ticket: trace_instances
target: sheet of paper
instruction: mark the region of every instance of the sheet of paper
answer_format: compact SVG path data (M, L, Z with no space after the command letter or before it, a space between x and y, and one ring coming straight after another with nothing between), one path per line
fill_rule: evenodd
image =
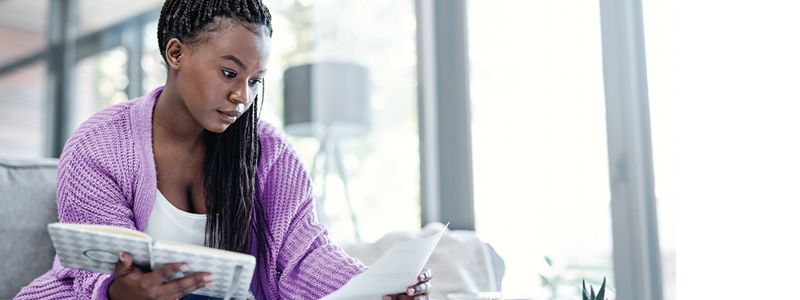
M322 298L324 300L347 299L380 299L381 295L404 293L408 286L415 284L417 277L433 252L437 244L446 230L446 225L443 230L423 238L396 242L366 271L353 278L338 290Z

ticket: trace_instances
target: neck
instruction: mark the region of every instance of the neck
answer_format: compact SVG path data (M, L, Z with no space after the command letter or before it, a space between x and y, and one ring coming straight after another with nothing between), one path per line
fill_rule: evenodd
M153 136L161 141L167 141L189 147L194 147L203 142L203 134L205 130L192 116L181 97L176 93L176 89L168 83L158 97L154 110L153 117Z

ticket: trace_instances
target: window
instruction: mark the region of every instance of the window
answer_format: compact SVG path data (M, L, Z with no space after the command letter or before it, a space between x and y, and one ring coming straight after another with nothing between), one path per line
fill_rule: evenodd
M351 199L359 225L362 241L375 241L387 232L418 229L420 224L419 187L419 142L417 117L415 25L413 1L350 1L328 0L324 1L301 1L275 2L269 7L272 11L275 30L270 64L266 82L267 96L261 118L280 127L282 116L282 72L289 66L320 61L352 62L364 66L369 70L371 83L372 124L371 133L361 138L341 141L345 167L348 171ZM332 239L338 242L354 241L353 229L344 196L343 186L336 176L330 175L325 207L329 220L328 228ZM291 138L306 166L309 170L320 141L307 138ZM322 188L322 178L316 175L313 186L319 192Z
M476 230L480 237L493 245L506 262L506 272L503 284L504 295L521 295L538 298L577 298L581 279L597 286L606 276L613 287L612 241L600 31L599 10L597 1L552 1L470 1L468 9L470 65Z
M82 123L97 112L105 108L128 100L128 96L125 90L128 84L127 70L128 54L122 46L107 51L104 51L80 61L75 65L75 94L73 106L72 129L76 129Z
M655 187L658 214L659 238L661 254L663 291L665 300L676 300L676 246L673 215L674 211L674 198L672 192L672 172L670 136L670 109L667 102L671 100L670 63L669 48L670 50L669 16L670 6L670 2L643 0L642 4L647 66L648 88L650 109Z
M157 37L157 20L154 20L146 25L143 31L144 36L143 38L144 44L143 46L141 67L144 73L143 85L144 93L146 94L158 87L165 84L167 75L167 70L163 59L160 53Z
M45 139L46 125L45 118L47 110L45 100L46 64L42 61L14 71L9 74L0 74L0 110L4 114L0 121L0 157L29 158L43 157L45 153Z
M92 0L79 0L78 5L78 14L79 18L77 27L80 33L83 34L98 31L117 24L121 21L131 18L154 9L158 9L165 2L162 0L141 0L137 1L115 0L106 0L102 1Z
M87 46L98 52L75 63L76 76L73 112L71 125L73 129L93 114L109 106L123 102L131 98L140 96L138 81L131 83L131 67L142 68L142 85L145 93L162 84L167 72L162 66L158 50L155 31L156 20L143 25L140 21L131 22L133 17L159 10L163 1L156 0L136 1L100 1L80 0L78 4L78 17L77 28L81 36L103 31L100 40L117 40L111 37L123 37L111 48L94 40L86 40ZM126 47L127 34L143 34L143 45L133 44ZM137 47L142 47L142 55L141 66L130 66L134 61L129 58L131 51L138 51ZM108 31L111 26L117 26L124 23L121 29ZM154 19L158 16L150 14ZM139 28L145 29L137 32Z
M44 157L45 153L45 140L47 107L45 101L47 67L43 56L34 62L0 73L0 111L4 112L0 120L0 157L24 158ZM0 42L0 67L10 66L20 60L45 50L46 44L45 27L45 16L47 9L47 0L8 0L0 2Z

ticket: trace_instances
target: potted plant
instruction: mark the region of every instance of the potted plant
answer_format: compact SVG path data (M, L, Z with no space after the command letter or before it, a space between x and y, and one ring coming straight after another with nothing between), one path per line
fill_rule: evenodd
M605 300L605 287L606 281L605 276L602 283L602 284L596 295L594 291L592 286L590 284L590 291L588 294L586 287L585 280L583 281L582 294L583 300Z

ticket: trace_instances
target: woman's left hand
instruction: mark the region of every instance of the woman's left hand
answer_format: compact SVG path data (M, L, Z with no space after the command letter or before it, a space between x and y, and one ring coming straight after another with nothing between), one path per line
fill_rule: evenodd
M432 271L428 269L423 269L417 278L418 282L414 285L408 287L406 293L397 294L391 295L387 295L383 296L383 300L400 300L415 299L413 300L422 299L429 299L428 295L431 289L430 279L432 278Z

